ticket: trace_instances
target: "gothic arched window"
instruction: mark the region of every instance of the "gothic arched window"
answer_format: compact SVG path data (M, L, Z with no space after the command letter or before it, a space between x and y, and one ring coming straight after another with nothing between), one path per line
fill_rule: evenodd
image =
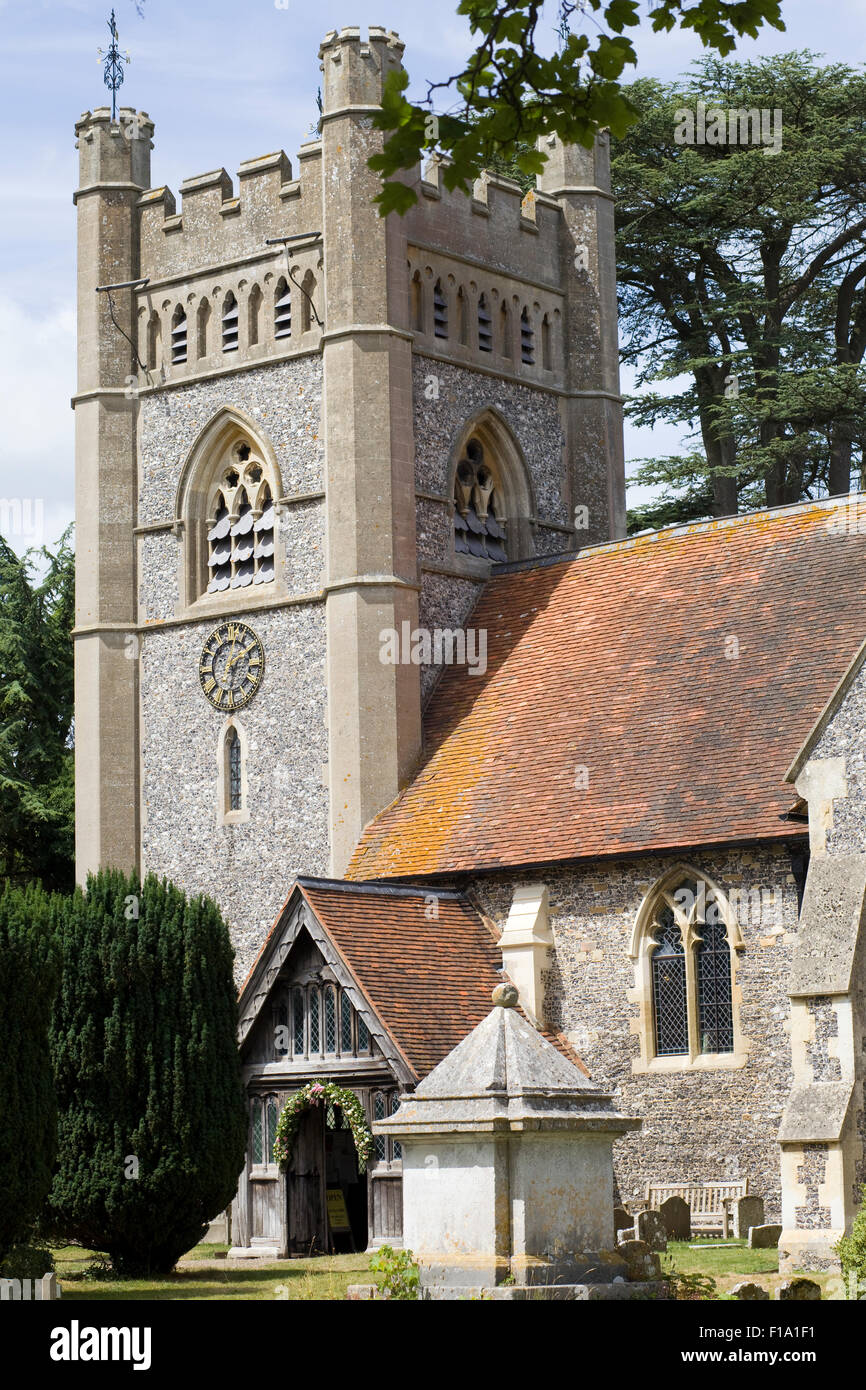
M275 574L275 502L264 464L247 440L241 440L234 448L213 492L206 525L208 582L206 591L214 593L272 582Z
M500 494L497 490L496 480L486 461L483 447L477 439L470 439L455 474L455 549L457 553L470 554L496 562L504 562L508 559L505 547L506 533Z
M725 1065L740 1065L745 1056L745 1044L740 1036L734 988L735 952L743 947L735 916L718 888L698 875L684 871L667 875L648 896L639 913L633 937L631 953L636 965L637 996L641 1002L641 1064L635 1067L643 1071L655 1061L688 1065Z

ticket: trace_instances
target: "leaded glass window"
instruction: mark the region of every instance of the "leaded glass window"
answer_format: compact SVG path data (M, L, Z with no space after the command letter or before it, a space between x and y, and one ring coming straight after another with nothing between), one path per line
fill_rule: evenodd
M340 1045L342 1054L351 1054L353 1046L353 1033L352 1018L353 1012L350 1000L346 993L341 993L341 1030Z
M273 1154L273 1148L275 1140L278 1115L277 1101L275 1096L267 1097L266 1107L267 1135L266 1163L271 1165L274 1161Z
M263 1104L260 1098L254 1098L252 1102L252 1120L251 1157L253 1166L262 1166L265 1146Z
M675 921L673 910L667 905L659 915L659 927L655 934L657 945L652 955L652 973L656 1055L661 1056L688 1054L689 1045L685 958L680 930Z
M357 1020L358 1036L358 1052L368 1052L370 1044L369 1033L366 1024L359 1015Z
M289 1043L288 1010L287 1005L281 1004L276 1008L274 1016L275 1026L275 1053L277 1058L288 1056L290 1048Z
M703 924L702 935L696 952L698 1008L700 1045L703 1053L732 1052L734 1046L730 951L724 926L719 920ZM708 912L708 917L719 915Z
M320 1015L319 992L312 988L309 992L309 1018L310 1022L309 1045L311 1054L320 1052Z
M305 1009L304 992L299 988L295 988L292 993L293 1023L293 1049L295 1057L303 1057L305 1052Z
M400 1160L402 1157L402 1149L400 1144L397 1140L392 1140L392 1155L394 1160ZM398 1110L400 1102L400 1093L395 1091L391 1097L391 1115L394 1115Z
M324 1050L326 1054L336 1053L337 1031L335 997L333 987L327 986L324 993Z
M227 767L228 775L228 810L235 811L242 809L241 745L239 735L232 725L228 730L226 736Z
M375 1092L373 1098L373 1120L383 1120L386 1116L386 1095L381 1092ZM376 1134L374 1138L374 1150L377 1161L386 1162L387 1152L387 1140L385 1136Z

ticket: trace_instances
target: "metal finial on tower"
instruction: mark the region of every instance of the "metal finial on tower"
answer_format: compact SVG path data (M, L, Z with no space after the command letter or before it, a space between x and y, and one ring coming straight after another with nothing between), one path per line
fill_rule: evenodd
M112 92L112 120L116 120L116 108L117 92L124 80L124 67L130 63L131 59L128 51L121 53L119 49L119 37L113 8L108 23L111 38L111 43L107 51L97 48L99 59L103 64L103 77L105 85Z

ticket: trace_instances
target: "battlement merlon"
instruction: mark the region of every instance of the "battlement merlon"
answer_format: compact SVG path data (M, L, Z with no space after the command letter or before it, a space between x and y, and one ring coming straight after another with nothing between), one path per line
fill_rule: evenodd
M385 78L389 72L400 67L405 46L397 33L378 26L369 26L367 39L363 39L360 28L348 26L338 31L328 31L320 46L319 55L322 73L323 121L351 108L362 111L380 106Z
M98 107L93 112L85 111L75 125L76 142L79 153L79 187L74 197L75 202L84 193L98 188L135 189L144 190L150 186L150 156L154 126L146 111L137 112L131 107L121 107L116 121L112 121L110 107Z
M230 175L222 168L188 178L180 185L181 211L177 212L174 194L168 187L150 188L139 197L142 273L157 282L223 266L265 253L267 238L300 236L320 232L322 187L321 169L322 143L317 139L306 142L299 151L300 178L294 179L291 161L282 149L242 162L238 171L236 195Z

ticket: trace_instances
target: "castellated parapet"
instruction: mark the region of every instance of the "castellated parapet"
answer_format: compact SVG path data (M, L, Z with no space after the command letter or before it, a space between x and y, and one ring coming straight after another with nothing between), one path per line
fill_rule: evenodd
M622 534L624 520L621 408L617 378L611 204L604 142L589 152L551 146L549 167L533 193L497 175L483 175L469 196L447 190L436 158L412 175L419 202L406 216L381 219L372 201L379 184L367 161L385 139L372 123L388 73L400 68L404 46L395 33L376 27L329 32L319 48L323 109L317 133L301 146L296 169L282 149L244 161L234 179L221 167L186 179L175 193L150 181L151 120L125 107L114 123L106 107L83 116L76 129L81 157L78 442L79 873L108 862L167 871L185 887L215 892L248 954L295 872L341 874L365 823L395 796L418 763L422 702L439 672L380 660L380 633L420 622L447 629L464 623L494 558L523 559ZM232 616L261 629L272 651L261 691L238 716L249 813L225 815L222 762L226 720L202 696L192 655L217 622ZM242 446L256 459L255 522L274 507L265 550L256 541L256 583L220 586L213 542L219 479ZM503 537L499 551L475 553L456 539L456 474L470 444L494 477ZM304 710L304 719L279 719L276 680L283 699ZM95 286L139 280L112 294L113 313Z

